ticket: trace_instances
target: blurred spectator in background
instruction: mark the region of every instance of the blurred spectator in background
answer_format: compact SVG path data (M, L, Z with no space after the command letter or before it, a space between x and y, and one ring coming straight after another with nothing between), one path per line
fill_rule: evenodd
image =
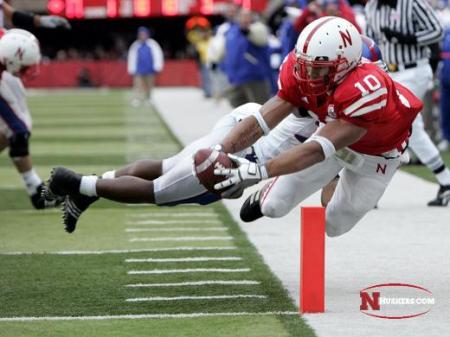
M439 150L444 151L450 151L450 9L447 1L442 1L439 5L439 9L437 12L439 18L444 28L444 39L442 45L441 57L442 61L439 75L440 85L440 122L442 135L442 139L438 146Z
M155 40L150 38L150 32L148 28L144 27L140 27L138 30L138 38L130 47L128 53L128 73L134 77L134 89L136 95L131 104L136 107L142 104L142 102L151 103L151 92L154 86L155 75L162 71L164 64L164 59L162 50L159 44Z
M237 24L237 17L240 8L235 2L231 2L226 5L223 15L226 21L217 27L215 33L208 46L207 59L210 70L212 85L213 96L218 100L219 100L223 97L230 87L230 84L225 73L225 66L224 62L225 52L226 35L231 27Z
M232 25L226 35L225 46L225 57L224 61L225 71L232 88L228 89L227 97L230 103L234 108L248 102L254 102L262 104L270 98L270 81L271 77L270 52L268 44L269 36L269 32L268 27L259 21L255 20L255 15L250 10L242 8L239 13L237 24Z
M296 20L294 24L295 29L299 33L310 23L318 18L325 16L336 16L341 17L351 22L361 33L361 29L356 21L355 15L352 8L347 4L346 0L317 0L309 3L307 7Z
M77 79L78 82L78 86L81 88L90 88L94 86L89 70L86 68L82 68L79 73Z
M301 16L303 9L306 8L307 4L305 0L287 0L286 3L287 4L284 8L286 15L282 20L279 27L278 32L278 36L281 42L281 57L284 58L289 52L293 50L297 41L299 33L294 26L296 19Z
M187 40L194 46L196 53L198 61L200 71L202 88L205 97L208 98L212 97L212 89L210 73L207 57L209 45L211 41L211 37L212 35L210 22L204 17L195 16L191 18L186 22Z

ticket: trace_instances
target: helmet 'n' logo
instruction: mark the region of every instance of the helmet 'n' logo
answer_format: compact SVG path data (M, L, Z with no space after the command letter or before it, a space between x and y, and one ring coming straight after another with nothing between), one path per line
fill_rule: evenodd
M24 50L22 48L18 48L15 54L15 56L19 58L20 62L21 61L23 60Z
M344 44L344 47L347 47L347 41L349 45L352 45L352 41L350 33L349 33L347 29L345 32L341 31L339 31L340 34Z

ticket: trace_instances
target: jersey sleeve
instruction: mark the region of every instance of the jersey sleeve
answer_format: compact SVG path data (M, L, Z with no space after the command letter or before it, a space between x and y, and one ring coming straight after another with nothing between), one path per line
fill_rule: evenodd
M278 91L277 96L286 101L297 107L301 107L303 105L300 94L298 85L294 77L295 56L292 51L286 57L284 61L280 67L278 82Z
M388 90L382 75L377 71L371 72L363 72L361 76L352 76L349 80L344 82L340 89L335 95L335 103L338 117L358 126L368 129L372 126L374 122L378 120L386 108L387 104Z

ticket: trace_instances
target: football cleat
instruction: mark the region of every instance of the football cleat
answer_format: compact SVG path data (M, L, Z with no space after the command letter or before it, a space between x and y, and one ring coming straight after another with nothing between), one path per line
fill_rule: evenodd
M82 176L68 169L61 167L57 167L52 170L51 175L48 181L48 190L46 195L52 196L50 195L62 196L71 195L75 195L79 194L79 190Z
M428 206L447 206L450 201L450 185L441 185L438 192L437 197L428 203Z
M240 215L241 220L245 222L251 222L263 217L263 215L261 211L260 202L260 197L262 192L263 191L259 190L248 197L246 201L244 203L241 208Z
M57 196L55 195L51 195L46 193L47 187L43 183L37 187L36 193L30 196L31 202L35 209L39 210L56 207L61 204L64 200L64 197Z
M74 195L67 195L64 202L63 207L63 221L66 232L71 233L75 231L77 223L82 213L88 209L90 205L99 199L98 197L90 197L79 194Z

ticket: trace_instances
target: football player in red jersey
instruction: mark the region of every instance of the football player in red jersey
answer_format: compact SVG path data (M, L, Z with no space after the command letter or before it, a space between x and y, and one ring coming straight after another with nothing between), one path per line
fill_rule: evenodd
M395 82L377 65L361 61L362 39L356 28L348 21L335 17L323 17L309 24L299 36L295 50L288 55L280 71L278 94L263 105L258 114L243 121L234 128L221 144L223 152L235 153L252 144L290 114L294 107L302 109L322 123L322 127L303 144L299 145L260 165L239 158L239 168L216 170L215 174L228 176L227 180L216 185L218 189L241 183L254 183L270 177L277 177L261 191L247 199L241 210L241 218L245 221L252 221L262 216L280 217L285 215L300 202L327 184L340 172L341 178L327 207L327 221L326 228L328 236L338 236L350 230L367 212L375 207L402 161L413 120L422 108L422 102L407 89Z

